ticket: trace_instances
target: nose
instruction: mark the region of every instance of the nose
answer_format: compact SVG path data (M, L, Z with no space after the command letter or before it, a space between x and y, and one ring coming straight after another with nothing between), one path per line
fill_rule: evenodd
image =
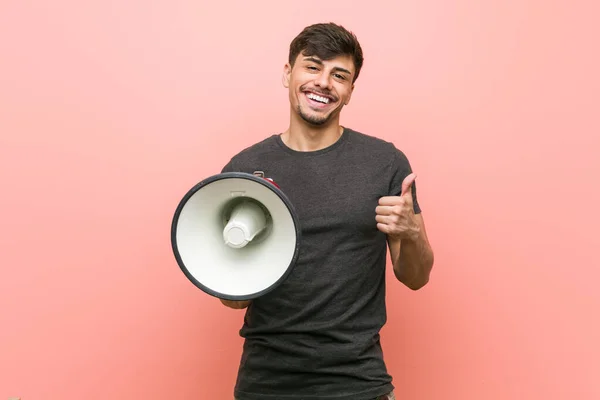
M323 71L317 76L315 80L315 84L320 87L329 90L331 90L331 79L330 75L327 71Z

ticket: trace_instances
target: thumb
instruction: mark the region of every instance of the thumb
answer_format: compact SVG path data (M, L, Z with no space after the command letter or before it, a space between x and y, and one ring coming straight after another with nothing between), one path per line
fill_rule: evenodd
M412 186L416 178L416 174L415 173L411 173L404 180L403 179L401 196L403 196L407 194L412 194Z

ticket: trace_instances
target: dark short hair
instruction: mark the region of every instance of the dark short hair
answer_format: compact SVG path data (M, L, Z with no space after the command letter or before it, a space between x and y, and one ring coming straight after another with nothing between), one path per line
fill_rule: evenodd
M318 23L306 27L294 38L290 45L289 52L289 62L292 67L299 54L310 56L315 56L323 60L329 60L338 56L347 55L351 56L353 60L355 68L354 82L358 77L363 64L363 52L355 34L349 31L342 26L334 23Z

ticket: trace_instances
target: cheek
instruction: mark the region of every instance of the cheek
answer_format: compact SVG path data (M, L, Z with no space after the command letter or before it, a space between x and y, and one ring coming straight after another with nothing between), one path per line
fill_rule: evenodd
M351 95L351 92L345 87L341 87L337 89L337 92L340 98L340 100L343 104L347 103L350 99Z
M299 93L292 89L290 89L289 92L289 100L292 105L295 105L299 103Z

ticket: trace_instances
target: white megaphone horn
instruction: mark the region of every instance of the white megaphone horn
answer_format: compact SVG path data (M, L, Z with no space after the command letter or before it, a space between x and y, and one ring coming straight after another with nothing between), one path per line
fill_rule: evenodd
M300 227L298 217L290 201L275 182L260 172L253 174L237 172L226 172L209 177L198 183L187 192L177 206L171 225L171 243L175 258L182 271L193 284L205 292L215 297L228 300L249 300L263 295L274 289L286 279L298 258L300 235Z

